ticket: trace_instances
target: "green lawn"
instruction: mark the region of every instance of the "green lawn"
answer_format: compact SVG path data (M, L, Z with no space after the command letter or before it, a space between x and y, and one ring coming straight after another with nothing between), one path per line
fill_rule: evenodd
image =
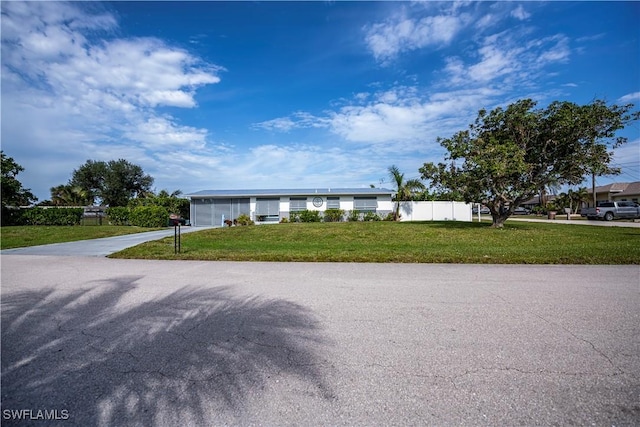
M631 228L513 222L507 223L503 229L490 228L489 223L443 222L388 222L352 223L335 223L285 224L212 229L182 235L182 252L175 255L173 237L140 245L112 255L117 258L255 261L359 262L449 263L583 264L640 264L640 229Z
M6 249L65 242L99 238L130 234L156 230L159 229L155 229L127 226L113 226L109 225L97 226L16 226L0 227L0 249Z

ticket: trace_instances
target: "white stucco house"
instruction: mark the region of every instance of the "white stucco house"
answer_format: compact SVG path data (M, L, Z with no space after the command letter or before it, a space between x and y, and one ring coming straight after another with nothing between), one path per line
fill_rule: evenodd
M311 210L323 212L329 209L340 209L348 213L355 210L364 213L371 212L383 217L394 211L395 203L392 198L396 191L382 188L315 188L313 189L274 189L252 190L206 190L184 195L190 199L190 217L192 226L222 226L225 220L233 220L244 214L259 224L280 222L284 218L289 218L292 212ZM472 221L471 205L463 202L443 201L425 202L400 202L401 221L428 221L439 220Z
M328 209L341 209L347 212L354 210L361 212L373 212L383 217L394 210L394 204L392 200L393 190L378 188L323 188L319 189L274 189L252 190L206 190L184 195L190 199L190 217L192 226L221 226L224 220L232 220L244 213L257 223L273 223L289 217L291 212L307 210L313 210L324 211Z

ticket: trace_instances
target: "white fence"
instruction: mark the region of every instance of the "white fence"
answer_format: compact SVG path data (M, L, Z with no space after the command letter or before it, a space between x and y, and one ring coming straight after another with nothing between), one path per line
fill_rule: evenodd
M401 202L400 207L401 221L445 221L449 220L456 221L463 221L472 222L472 205L463 202L443 201L421 201L419 202Z

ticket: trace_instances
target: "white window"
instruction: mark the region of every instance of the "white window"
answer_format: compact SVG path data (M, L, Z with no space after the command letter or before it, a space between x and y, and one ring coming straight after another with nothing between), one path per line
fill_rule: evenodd
M290 206L289 208L290 212L302 211L307 210L307 198L305 197L291 197L290 200Z
M373 197L354 197L354 210L362 212L376 212L377 206L377 198Z
M340 198L338 197L333 196L331 197L327 197L327 209L340 209Z
M256 198L256 214L257 220L261 222L268 221L279 221L280 207L280 198Z

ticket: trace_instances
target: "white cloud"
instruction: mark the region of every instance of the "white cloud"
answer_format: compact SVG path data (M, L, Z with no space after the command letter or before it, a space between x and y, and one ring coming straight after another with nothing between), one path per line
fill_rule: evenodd
M139 142L145 147L150 148L173 147L178 147L183 150L192 150L204 148L207 138L207 130L178 125L169 117L152 117L146 121L138 124L129 131L124 132L123 136L130 140Z
M447 86L454 87L462 85L479 84L485 85L490 84L498 86L505 92L514 88L530 86L542 72L543 68L550 64L566 62L570 55L570 51L567 37L562 35L536 39L528 39L526 43L521 42L521 35L507 31L485 37L482 41L475 55L467 59L460 57L446 57L444 71L446 78Z
M635 93L630 93L623 96L618 99L619 104L620 103L630 103L636 101L640 101L640 92L633 92Z
M551 45L539 55L537 61L542 65L546 65L547 63L566 62L570 55L569 41L567 37L562 35L555 35L557 36L550 37L537 41L529 45L531 46L535 45L540 46L544 49L546 45Z
M470 118L474 116L478 108L494 102L495 91L491 89L480 89L462 90L421 95L416 87L398 86L368 95L369 102L363 104L363 98L356 94L351 102L320 117L299 112L291 116L275 119L255 125L266 129L286 131L297 128L322 127L346 141L375 150L378 154L391 152L400 153L431 150L438 136L448 136L467 124ZM278 127L274 123L287 124Z
M470 66L465 71L467 76L474 81L486 82L494 80L504 75L513 73L519 64L517 59L520 49L514 49L510 50L501 48L501 46L493 42L489 42L480 48L478 52L481 58L479 62Z
M299 126L295 121L288 117L284 117L282 118L278 118L254 124L252 127L256 129L260 128L273 131L287 132Z
M294 129L307 128L322 128L327 127L328 123L325 119L313 115L307 112L296 112L290 116L273 119L251 125L253 129L262 129L270 131L284 132L288 132Z
M451 11L436 15L420 18L408 17L405 11L384 22L364 27L366 44L378 62L386 63L400 53L432 46L437 47L449 44L460 30L466 25L469 17L465 14L454 15Z
M526 12L523 5L521 3L518 7L511 12L511 16L515 17L517 19L522 21L527 19L531 16L530 13Z
M196 106L195 93L200 86L219 83L222 67L207 63L187 51L154 38L118 38L114 36L117 22L114 16L99 9L102 5L89 3L28 2L2 2L2 120L3 148L18 158L29 155L29 169L44 167L53 160L65 166L66 174L61 172L47 181L52 185L64 183L69 179L71 171L89 159L108 160L125 157L130 161L139 160L146 172L152 174L158 154L148 150L160 147L164 150L178 151L205 152L209 136L207 130L182 125L174 118L155 110L160 106L191 108ZM32 188L39 191L40 198L48 197L48 188Z

